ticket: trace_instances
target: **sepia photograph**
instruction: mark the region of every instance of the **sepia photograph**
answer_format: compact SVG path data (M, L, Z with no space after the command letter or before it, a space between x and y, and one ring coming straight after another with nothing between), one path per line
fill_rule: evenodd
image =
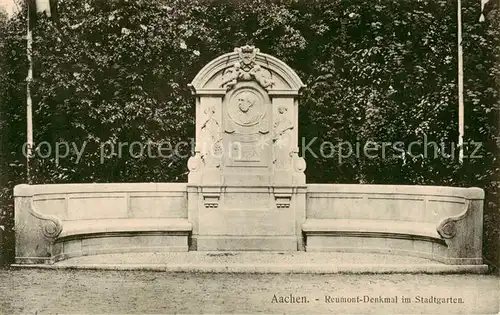
M428 314L500 314L500 0L0 0L0 314Z

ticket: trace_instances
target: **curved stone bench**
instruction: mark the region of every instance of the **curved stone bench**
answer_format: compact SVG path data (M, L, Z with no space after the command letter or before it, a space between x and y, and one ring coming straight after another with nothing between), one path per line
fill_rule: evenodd
M438 233L435 225L423 222L412 222L388 220L369 220L331 219L308 219L303 225L303 231L307 233L337 234L345 236L366 236L370 235L374 237L386 237L406 239L419 239L444 243L444 241ZM311 249L313 244L308 244Z
M416 256L430 259L449 264L482 264L482 215L484 194L483 190L476 188L464 188L417 186L361 185L333 185L309 184L307 196L306 220L302 227L306 240L306 251L364 252L387 253Z
M113 253L144 252L188 251L188 236L192 229L192 225L185 219L159 218L148 218L136 219L112 219L68 221L64 223L61 234L55 240L52 251L52 255L55 261L80 256Z
M144 183L140 184L84 184L15 186L16 214L16 264L50 263L68 258L86 255L113 253L171 251L187 251L189 237L192 227L187 218L186 184L157 184Z
M448 264L482 264L482 229L484 193L482 189L474 188L379 185L335 185L307 184L307 191L300 192L306 203L290 208L273 209L281 218L296 226L299 236L304 238L306 251L370 252L409 255L432 259ZM195 211L188 212L187 184L155 183L135 183L131 184L100 184L20 185L15 187L16 264L50 263L71 257L108 253L172 251L187 251L193 243L192 231L202 217ZM270 220L254 226L276 233L276 220ZM210 208L205 204L207 210L224 220L230 217L228 212ZM268 209L263 209L257 213L247 212L249 220L258 218ZM196 197L189 200L190 205L203 205L204 199ZM249 234L247 221L241 221L242 227L247 229L245 236ZM244 244L238 249L243 250L250 248L248 244ZM297 198L298 191L290 194L290 198ZM257 243L257 248L262 248L262 244Z

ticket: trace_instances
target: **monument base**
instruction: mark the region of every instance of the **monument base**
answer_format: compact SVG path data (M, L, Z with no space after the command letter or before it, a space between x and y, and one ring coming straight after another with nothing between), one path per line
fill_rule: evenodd
M246 251L191 251L189 252L165 252L114 254L83 256L60 261L50 265L38 264L15 264L11 267L26 268L67 269L116 270L129 271L131 270L166 272L225 273L261 273L265 274L274 273L290 274L295 273L324 274L391 274L395 273L416 274L422 273L431 274L483 274L488 272L488 266L483 264L475 265L450 265L423 258L404 255L393 255L369 253L309 252Z
M305 195L306 187L273 187L265 186L248 188L240 187L212 187L208 190L204 187L196 187L190 186L188 190L190 221L193 225L193 231L191 237L190 250L215 251L259 251L292 251L303 250L302 224L305 220Z
M297 240L295 237L283 236L284 237L276 236L255 236L251 237L239 236L203 236L197 238L196 242L198 251L293 251L297 251Z

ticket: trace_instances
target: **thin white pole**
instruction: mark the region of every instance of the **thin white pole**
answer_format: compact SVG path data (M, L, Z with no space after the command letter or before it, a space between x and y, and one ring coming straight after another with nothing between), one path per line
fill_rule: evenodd
M484 10L485 5L490 1L488 0L481 0L481 14L479 20L479 22L483 22L485 21Z
M28 74L26 79L27 95L27 153L26 157L27 163L27 178L28 184L31 184L31 168L30 161L32 156L33 146L33 133L32 110L32 100L31 95L30 88L33 78L32 50L32 31L30 25L30 10L28 5L27 28L27 56L29 64Z
M463 149L464 125L464 110L463 87L463 60L462 37L462 19L461 4L461 0L457 0L458 2L457 8L458 38L458 106L459 104L458 113L459 119L458 123L459 139L458 137L459 155L459 162L463 163L464 150Z

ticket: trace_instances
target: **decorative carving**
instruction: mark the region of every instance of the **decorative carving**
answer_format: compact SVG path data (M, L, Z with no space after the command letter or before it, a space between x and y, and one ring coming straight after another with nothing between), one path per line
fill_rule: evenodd
M290 208L291 201L292 195L292 191L288 189L282 190L284 189L274 189L274 195L277 209L281 209L286 208Z
M240 48L236 48L234 52L237 52L240 60L234 64L233 67L227 69L223 74L220 86L229 90L233 88L238 81L245 81L256 80L264 89L269 89L276 83L272 80L270 71L263 68L255 62L256 55L260 50L252 46L247 45Z
M247 45L239 48L235 48L235 50L234 51L238 53L240 60L241 65L244 71L248 72L252 69L255 64L255 60L256 56L260 51L259 49L252 46Z
M446 239L450 239L454 237L456 235L457 231L456 222L457 222L463 219L468 213L468 212L470 205L470 200L466 200L465 206L464 209L459 215L450 217L444 219L438 224L437 231L440 236Z
M288 119L286 115L287 109L285 106L280 106L278 109L278 118L275 122L273 128L274 126L274 133L273 140L277 141L281 138L288 132L286 131L292 130L294 127L292 122Z
M264 103L262 99L254 90L250 89L243 89L239 91L231 98L228 109L228 114L231 119L239 125L244 126L251 126L257 124L261 120L265 113Z
M264 69L259 65L255 65L250 72L249 72L251 76L255 78L255 79L263 88L268 89L275 85L275 83L271 78L271 74L268 70Z
M56 238L62 231L62 223L57 217L50 215L43 214L38 212L34 206L33 200L31 197L30 202L30 213L35 217L43 221L42 226L42 232L45 237L52 239Z
M215 116L215 107L211 106L204 111L207 117L205 121L201 127L201 132L206 134L206 135L202 144L203 147L201 151L201 159L207 166L212 167L220 167L220 159L223 150L222 145L222 139L220 133L220 125Z
M200 166L202 161L199 152L196 152L195 155L190 157L187 164L188 168L191 172L194 172L198 170Z
M262 119L260 124L259 127L259 133L264 134L268 134L269 132L269 121L266 117Z
M285 106L280 106L278 109L278 117L274 124L273 128L273 135L272 139L273 141L275 154L274 155L273 163L278 164L282 166L286 164L287 160L289 160L291 156L290 149L291 136L290 133L294 127L292 122L288 119L286 115L287 109Z
M304 158L303 157L299 157L298 152L292 152L291 155L293 162L294 168L296 172L304 172L306 168L306 163Z
M239 148L235 147L233 151L234 161L255 162L259 162L260 160L260 152L257 151L257 149L254 144L244 144Z
M230 121L227 121L225 125L225 132L229 134L231 134L235 132L234 124Z
M224 87L228 90L232 89L236 84L241 68L240 70L241 67L239 62L238 62L234 64L232 68L228 68L224 73L222 77L222 82L219 86Z
M276 204L278 209L283 208L289 208L290 206L291 198L289 197L276 197Z
M204 204L206 208L218 208L219 200L219 196L204 196Z
M215 117L215 107L213 106L208 108L203 112L205 113L207 117L204 123L202 124L201 129L202 131L206 130L209 134L213 142L216 142L220 137L219 130L220 126L219 123Z
M220 188L207 188L206 190L204 189L202 195L203 193L203 202L205 207L208 208L218 208L220 200L220 197L221 193Z
M453 238L456 234L457 230L455 222L451 221L450 221L440 226L440 236L447 239Z

